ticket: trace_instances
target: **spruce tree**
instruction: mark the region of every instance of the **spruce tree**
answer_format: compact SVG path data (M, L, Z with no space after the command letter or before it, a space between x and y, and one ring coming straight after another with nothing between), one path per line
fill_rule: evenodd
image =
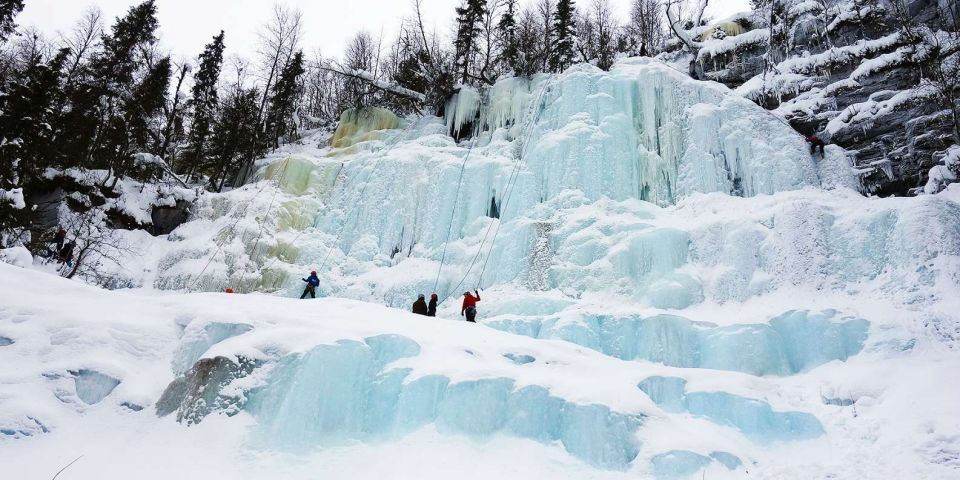
M573 0L559 0L554 13L553 34L553 48L550 58L550 66L551 70L558 73L563 71L573 63L575 51L575 6Z
M230 177L234 177L241 168L248 152L258 152L257 139L258 114L260 93L257 89L243 89L239 87L225 99L220 115L212 127L209 145L210 154L206 155L207 162L203 172L209 176L211 189L221 192Z
M192 175L203 162L208 150L208 143L219 102L218 91L218 81L222 69L225 33L221 31L205 48L198 59L198 68L194 78L194 83L190 105L192 109L192 120L186 150L183 157L184 161L184 171Z
M520 54L518 45L516 28L517 0L506 0L505 6L506 8L501 17L497 27L498 34L501 53L500 61L516 76L521 69Z
M4 41L12 34L16 31L15 17L24 9L24 0L0 0L0 41Z
M266 129L266 137L271 143L273 148L279 147L279 139L293 133L293 117L300 88L299 79L305 73L303 52L298 50L284 67L273 88L268 111Z
M52 59L44 64L39 56L32 58L25 68L0 89L0 131L5 139L0 144L0 190L11 190L24 187L40 177L47 167L54 166L50 163L54 134L50 126L54 108L60 95L60 76L68 51L63 49ZM29 225L33 211L29 208L17 208L8 202L0 201L0 234L8 233L16 228Z
M487 0L466 0L464 5L456 9L457 17L457 32L455 42L455 56L454 61L456 69L461 78L461 83L466 83L469 77L472 60L477 48L477 39L481 32L481 22L487 11Z
M158 25L154 0L149 0L130 8L125 16L118 19L111 29L111 34L103 36L100 49L77 75L77 79L67 92L67 108L59 120L60 156L71 166L109 169L113 175L115 169L128 163L130 154L142 151L145 146L132 146L123 131L128 127L124 104L130 101L129 97L133 94L138 76L147 76L149 72L143 72L143 66L149 63L143 55L156 40L155 33Z
M51 127L54 112L53 108L61 94L60 83L62 68L68 54L68 50L62 50L46 63L38 56L31 59L28 65L3 87L0 93L0 131L5 139L0 148L0 188L7 189L24 185L38 178L47 167L53 166L50 161L54 133Z

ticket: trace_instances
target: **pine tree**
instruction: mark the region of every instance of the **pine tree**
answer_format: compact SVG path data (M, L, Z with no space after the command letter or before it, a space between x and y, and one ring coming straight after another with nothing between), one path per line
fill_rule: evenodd
M561 72L573 63L575 50L575 6L573 0L559 0L554 13L553 34L553 50L550 57L550 67L553 72Z
M0 41L4 41L12 34L16 31L15 17L24 9L24 0L0 0Z
M198 67L197 72L194 76L194 82L190 104L192 108L192 121L188 139L187 149L183 157L185 165L184 169L189 175L193 175L198 167L203 163L208 150L208 144L219 103L218 90L218 83L223 63L224 41L225 35L222 30L205 49L198 59Z
M103 50L91 61L96 83L95 90L101 96L97 110L101 116L101 133L97 143L93 144L95 164L108 168L109 175L104 182L112 175L115 184L121 176L127 174L135 153L148 152L149 122L163 107L171 69L169 58L160 59L143 74L143 79L137 83L136 77L142 66L151 63L144 55L156 41L155 33L158 25L154 0L148 0L134 7L112 27L112 35L103 37Z
M467 83L473 58L476 52L477 39L481 32L481 22L487 11L487 0L465 0L465 4L456 9L457 17L457 32L455 42L455 54L454 61L457 72L461 75L461 83Z
M49 161L54 135L50 125L54 107L60 95L60 76L68 51L63 49L52 59L44 64L39 56L33 58L17 76L0 89L0 131L4 137L0 145L0 189L9 190L26 186L40 177L48 166L52 166ZM17 227L28 226L33 212L30 208L19 209L8 202L0 201L0 235L10 233Z
M158 25L154 0L148 0L132 8L112 26L111 33L103 36L100 49L92 57L89 63L80 67L75 80L67 91L67 108L58 121L60 144L60 157L70 166L104 168L112 171L128 163L132 148L123 132L127 127L124 115L124 105L136 87L136 77L149 75L141 70L149 63L143 55L156 40L155 33Z
M214 124L211 134L209 146L210 154L206 156L208 161L205 165L204 172L210 177L210 188L221 192L229 177L234 176L243 165L248 152L257 152L257 129L260 92L255 89L244 89L239 87L227 97L223 104L220 116Z
M94 58L93 65L94 72L99 76L109 93L119 94L118 90L123 90L132 84L134 74L140 64L137 50L141 47L152 44L156 41L155 33L159 25L156 16L155 0L148 0L130 9L126 16L119 19L112 28L112 34L103 38L103 51ZM113 93L108 91L114 89Z
M501 53L500 61L512 72L517 75L521 68L519 51L516 28L517 28L516 15L517 0L506 0L506 9L501 16L497 29Z
M61 93L60 84L61 73L68 51L62 50L46 63L38 56L33 58L23 71L17 74L13 80L3 87L0 97L0 131L5 139L0 147L0 188L6 189L24 185L37 178L49 166L54 133L51 126L54 107Z
M266 129L266 137L272 144L273 149L279 147L279 140L283 137L293 134L293 117L300 88L299 79L305 73L303 52L298 50L283 69L276 83L273 88L268 111Z

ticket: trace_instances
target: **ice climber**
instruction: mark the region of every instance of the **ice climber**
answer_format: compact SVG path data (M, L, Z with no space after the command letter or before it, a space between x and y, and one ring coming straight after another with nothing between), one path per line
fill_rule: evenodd
M300 299L304 299L309 294L314 300L316 297L316 288L319 286L320 282L316 271L312 271L309 277L301 280L307 283L305 289L300 298Z
M73 267L72 263L73 253L75 247L75 243L71 241L65 244L59 252L59 263L64 263L68 265L66 266Z
M59 228L53 239L53 244L46 246L46 258L52 258L63 249L64 242L66 237L66 232L63 228Z
M62 250L66 235L67 232L62 228L59 228L58 232L55 235L53 240L56 245L57 251Z
M428 309L427 305L425 301L425 297L423 294L419 294L418 298L414 304L413 303L412 312L415 314L427 316L428 314Z
M821 159L826 157L824 152L825 148L825 142L821 138L816 135L805 138L806 142L810 143L810 154L815 155L818 148L819 150Z
M436 317L437 306L438 302L438 296L435 292L431 295L431 299L429 303L427 312L427 316L432 317Z
M461 316L465 315L468 322L476 323L475 319L477 314L476 303L481 300L478 289L473 292L477 295L475 296L469 292L465 292L461 312Z

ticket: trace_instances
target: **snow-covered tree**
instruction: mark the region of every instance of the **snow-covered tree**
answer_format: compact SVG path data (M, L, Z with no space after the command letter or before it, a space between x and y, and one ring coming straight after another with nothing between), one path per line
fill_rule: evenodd
M24 0L0 0L0 41L4 41L12 34L16 31L15 17L24 9Z
M508 69L515 74L520 70L520 54L517 35L517 16L519 13L517 9L517 0L505 0L504 9L497 26L497 33L498 43L500 50L500 61Z
M270 142L270 148L278 148L281 138L290 137L296 133L296 127L294 119L300 92L300 78L305 72L303 51L298 51L293 56L288 64L284 66L271 92L265 127L265 140Z
M576 29L576 15L575 4L573 0L558 0L553 17L552 40L552 49L550 57L550 70L554 72L561 72L574 63L575 54Z
M209 138L215 121L219 103L218 84L223 64L223 57L225 46L225 34L222 30L205 48L198 58L198 65L194 78L194 84L192 88L192 94L189 104L192 109L191 124L181 170L191 175L204 163L208 150Z
M482 32L484 19L487 14L487 0L463 0L461 6L456 8L457 19L456 36L454 40L455 55L454 60L461 83L467 83L470 76L470 71L478 51L478 38Z

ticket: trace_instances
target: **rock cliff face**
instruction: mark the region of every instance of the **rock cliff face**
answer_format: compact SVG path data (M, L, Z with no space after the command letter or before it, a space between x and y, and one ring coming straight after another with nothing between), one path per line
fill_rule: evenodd
M767 7L692 30L695 54L675 40L666 58L691 62L691 75L726 84L742 95L783 116L799 133L818 136L851 152L853 165L860 171L864 193L883 195L906 195L919 192L928 180L930 169L943 163L948 149L959 142L957 122L958 70L960 43L960 7L953 0L779 0Z

